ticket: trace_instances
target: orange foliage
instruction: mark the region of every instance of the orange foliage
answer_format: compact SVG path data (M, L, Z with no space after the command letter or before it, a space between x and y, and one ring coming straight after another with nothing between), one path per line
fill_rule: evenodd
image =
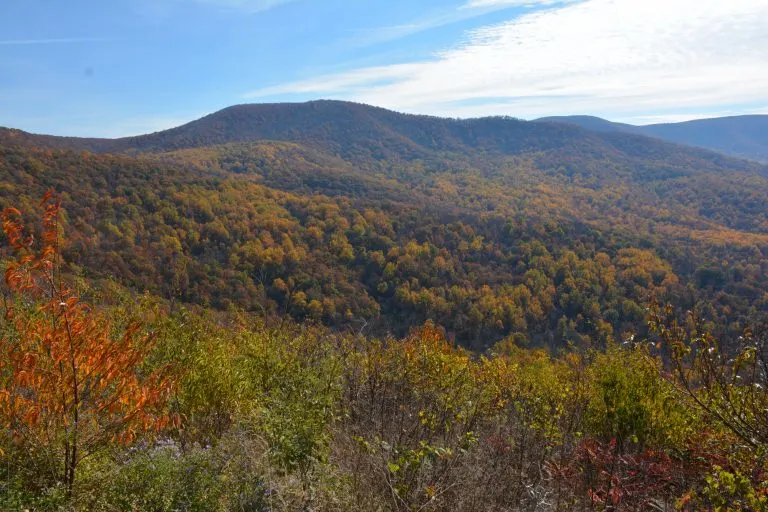
M173 388L174 382L168 367L143 375L138 371L153 348L153 339L141 334L139 324L129 325L119 336L104 317L78 298L63 282L59 254L58 220L61 202L49 192L43 199L42 237L39 249L34 251L34 236L26 234L18 209L9 208L2 212L3 229L19 258L7 266L5 281L12 295L34 301L35 307L9 306L5 315L12 334L0 338L0 376L4 385L0 393L0 422L11 431L15 443L21 446L38 446L61 457L59 476L71 491L79 461L113 441L130 443L142 432L162 430L175 420L163 412L163 406Z

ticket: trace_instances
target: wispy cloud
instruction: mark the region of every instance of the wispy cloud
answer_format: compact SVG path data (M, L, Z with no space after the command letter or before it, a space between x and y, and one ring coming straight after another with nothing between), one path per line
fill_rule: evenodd
M82 116L74 115L68 117L66 125L62 126L58 117L29 117L17 120L13 125L22 129L33 126L37 127L29 131L44 133L51 133L64 136L110 138L117 138L148 134L176 127L203 116L202 111L187 115L155 116L131 116L112 122L105 122L103 115L86 115Z
M462 7L465 8L477 8L500 7L521 7L548 6L560 4L574 3L579 0L471 0Z
M103 42L108 39L102 38L84 38L59 38L37 39L26 39L4 40L0 40L0 45L29 45L52 44L63 44L80 43Z
M648 125L655 124L676 123L684 121L688 121L724 117L734 113L718 111L719 112L702 112L690 113L672 114L644 115L636 116L629 119L625 119L620 121L636 125Z
M251 13L266 11L284 4L290 3L297 0L190 0L200 4L205 4L223 8L244 11Z
M140 15L154 23L162 23L172 19L179 11L194 5L201 6L237 15L259 13L270 10L285 4L291 3L298 0L135 0L135 8Z
M343 92L349 94L363 94L366 89L377 86L383 86L406 80L421 68L421 64L416 63L412 64L394 65L375 67L368 67L340 74L330 75L307 81L303 81L259 89L245 94L243 98L261 98L285 94L313 94L321 92Z
M173 20L178 13L192 6L196 6L237 16L255 14L271 10L285 4L293 3L299 0L134 0L134 6L138 14L153 23L160 24Z
M157 132L180 126L192 120L202 117L205 114L199 112L194 114L183 116L178 116L156 117L154 116L129 118L119 122L108 125L101 123L92 123L77 127L79 135L85 136L115 138L139 135Z
M365 46L399 39L433 29L461 22L499 11L516 7L543 8L559 4L572 3L581 0L473 0L448 10L444 9L434 13L409 22L397 25L361 30L353 36L342 41L346 44L351 44L357 46Z
M492 114L504 114L526 117L587 112L626 118L651 111L668 114L678 111L725 108L734 104L768 104L768 30L768 3L764 0L643 0L584 0L530 12L505 23L483 27L464 35L464 42L424 60L356 70L289 83L249 93L248 98L281 97L325 97L349 99L405 111L464 117ZM488 5L493 0L474 0Z
M631 124L642 125L672 123L703 119L717 118L741 115L746 111L754 115L764 115L768 114L768 107L764 108L750 106L740 109L730 109L713 111L695 112L667 114L649 115L640 115L628 119L620 120Z
M474 18L498 8L484 8L481 13L475 9L469 9L464 6L446 12L442 12L406 23L397 25L361 30L341 42L345 45L366 46L396 40L432 29L441 27Z

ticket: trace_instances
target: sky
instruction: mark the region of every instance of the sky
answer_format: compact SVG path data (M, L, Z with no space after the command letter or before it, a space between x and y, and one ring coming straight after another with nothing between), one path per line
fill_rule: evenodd
M182 124L232 104L313 100L323 98L356 101L405 112L454 117L505 115L526 119L555 115L589 114L638 125L741 114L768 114L768 0L67 0L4 0L0 13L0 126L60 135L115 137L153 132Z

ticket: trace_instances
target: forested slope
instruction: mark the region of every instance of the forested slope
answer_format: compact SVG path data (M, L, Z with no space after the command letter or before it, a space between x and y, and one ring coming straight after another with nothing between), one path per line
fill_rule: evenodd
M223 309L234 307L326 323L401 333L432 318L465 345L482 348L505 336L555 346L595 344L643 327L644 305L652 295L686 308L698 308L725 331L736 334L746 320L768 307L766 269L768 181L759 166L631 135L593 134L579 129L501 119L465 122L410 116L333 101L303 105L235 107L169 132L129 140L153 152L123 156L7 145L0 152L3 203L30 206L48 188L62 192L70 237L65 256L93 278L111 275L126 285L176 299ZM290 142L262 140L172 149L238 138L295 139Z

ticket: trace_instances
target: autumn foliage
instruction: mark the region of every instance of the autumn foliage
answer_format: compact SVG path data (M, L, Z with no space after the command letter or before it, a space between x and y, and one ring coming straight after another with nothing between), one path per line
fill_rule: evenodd
M39 243L24 227L19 210L11 208L2 211L3 229L18 258L7 265L5 280L10 297L6 305L5 317L8 327L0 342L0 424L10 432L13 443L28 453L41 454L54 463L50 477L63 483L71 492L80 462L112 443L131 443L140 432L163 430L172 421L162 408L173 388L174 381L167 367L148 373L142 372L142 365L154 346L153 338L142 333L140 325L134 323L118 329L93 307L81 301L65 283L59 249L59 229L60 201L49 192L41 203L43 211Z
M367 335L401 335L431 319L445 328L449 337L464 346L483 351L506 336L553 348L603 346L610 337L620 341L624 332L644 333L644 303L649 295L700 314L719 335L735 339L754 316L768 311L768 179L742 162L721 162L664 148L622 146L624 157L610 149L554 145L544 136L514 154L478 153L475 145L462 146L459 154L432 150L415 159L370 155L380 141L364 134L353 123L343 136L361 137L356 144L325 145L327 133L319 132L317 140L244 142L213 146L215 140L184 140L201 147L134 157L0 145L0 204L30 211L48 187L60 191L66 203L67 244L62 248L65 259L95 279L111 278L125 286L176 301L222 311L237 309L345 329L365 325ZM341 158L330 149L345 148L351 152ZM299 139L307 135L299 129L290 131Z
M584 259L567 250L555 260L543 244L533 241L520 246L533 263L521 285L500 288L509 293L496 296L484 285L476 298L455 288L483 318L482 309L523 324L556 306L575 312L587 308L594 316L575 315L604 347L533 348L527 336L511 334L482 353L457 346L439 322L427 321L404 336L367 337L363 329L334 331L313 322L273 324L271 319L245 313L192 310L106 283L102 292L115 294L98 307L81 300L69 282L72 270L61 261L60 218L65 218L56 195L45 194L40 230L26 230L19 209L3 210L3 230L15 257L6 263L5 315L0 331L0 449L0 508L50 510L340 511L697 510L750 511L768 507L765 421L767 353L766 329L746 329L739 349L728 349L690 315L679 321L673 309L650 308L650 334L614 342L609 324L600 323L600 304L584 299L591 286L640 320L649 312L609 291L620 280L636 296L678 285L668 265L649 251L629 248ZM262 233L264 245L240 248L243 261L262 261L252 269L265 282L274 276L285 303L311 311L329 304L301 290L296 280L279 278L277 259L294 266L310 258L290 239ZM434 246L409 242L404 249L368 256L386 274L418 272L419 265L451 266ZM459 245L471 260L484 245L474 234L472 244ZM368 218L351 218L363 232L381 219L372 211ZM563 338L573 337L576 326L564 319L556 323ZM348 220L330 208L323 230ZM395 291L404 300L427 300L414 286L408 293ZM332 236L342 253L348 249L339 231ZM141 315L144 324L125 320Z

